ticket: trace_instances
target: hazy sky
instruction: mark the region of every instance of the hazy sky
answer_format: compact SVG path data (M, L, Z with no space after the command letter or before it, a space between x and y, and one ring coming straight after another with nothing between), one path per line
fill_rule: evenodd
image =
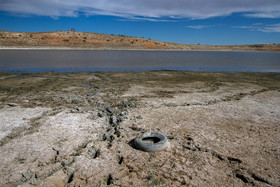
M131 36L138 36L162 41L182 43L195 43L220 45L223 44L243 44L266 43L280 43L280 0L117 0L11 0L0 0L0 29L14 31L44 31L67 30L74 27L79 31L98 32L110 34L123 34Z

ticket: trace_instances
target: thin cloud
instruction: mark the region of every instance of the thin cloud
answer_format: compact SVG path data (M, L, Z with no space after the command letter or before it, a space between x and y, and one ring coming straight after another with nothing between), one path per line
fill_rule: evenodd
M270 33L271 32L280 32L280 23L275 24L265 25L261 23L259 23L255 24L242 26L234 26L231 28L242 29L248 29L252 31L257 31Z
M256 23L252 24L252 25L256 26L263 25L263 23Z
M248 17L259 18L280 18L280 10L276 11L264 12L258 12L246 14L244 16Z
M196 29L203 29L208 28L213 26L201 25L190 25L192 26L187 26L187 28Z
M231 28L244 29L256 29L256 26L252 25L248 26L234 26Z
M244 13L244 16L260 18L280 18L280 0L227 0L229 1L221 0L195 0L197 1L189 0L109 0L69 0L65 1L59 0L0 0L0 10L21 15L34 15L56 17L66 16L69 17L76 17L82 15L109 15L121 17L129 19L140 17L141 18L151 19L151 21L160 20L161 18L166 19L166 17L173 19L181 18L194 19L202 19L220 16L226 16L235 13Z
M279 24L275 24L269 25L263 28L259 29L259 31L265 32L269 32L267 33L272 32L280 32L280 22Z
M178 20L172 19L166 19L158 18L142 17L130 16L126 16L126 17L122 19L118 19L118 21L143 21L158 22L178 22Z

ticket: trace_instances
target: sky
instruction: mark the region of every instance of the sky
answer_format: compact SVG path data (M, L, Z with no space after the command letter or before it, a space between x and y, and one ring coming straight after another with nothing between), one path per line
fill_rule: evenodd
M0 30L23 32L58 31L74 28L79 31L142 37L160 41L188 44L229 45L236 45L274 43L280 44L280 0L0 0Z

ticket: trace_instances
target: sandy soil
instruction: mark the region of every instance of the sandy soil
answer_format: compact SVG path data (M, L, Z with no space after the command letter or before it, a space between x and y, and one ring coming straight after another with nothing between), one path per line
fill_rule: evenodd
M0 74L0 186L155 186L280 186L280 73L224 73L156 71L153 72L92 72L74 73ZM142 132L157 132L168 136L169 145L164 151L148 153L135 149L132 140Z

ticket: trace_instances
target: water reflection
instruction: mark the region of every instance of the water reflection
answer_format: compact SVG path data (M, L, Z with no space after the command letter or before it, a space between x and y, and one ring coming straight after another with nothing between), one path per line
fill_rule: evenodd
M207 71L239 71L262 72L280 72L280 52L258 52L236 51L152 51L130 50L0 50L0 71L17 72L43 72L47 71L64 72L91 71L132 71L167 70Z

